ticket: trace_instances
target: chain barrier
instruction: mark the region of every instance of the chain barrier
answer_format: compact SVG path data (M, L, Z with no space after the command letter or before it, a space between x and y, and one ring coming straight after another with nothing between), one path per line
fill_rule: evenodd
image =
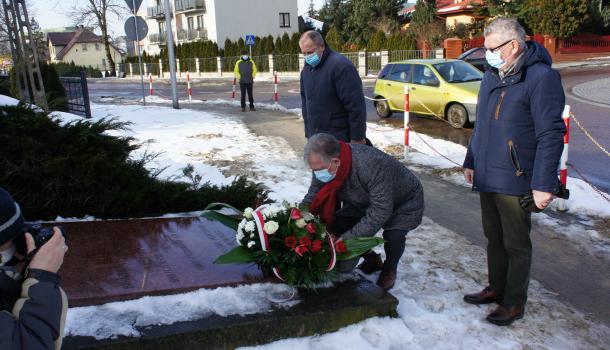
M609 157L610 157L610 152L605 148L590 134L588 130L583 127L573 113L571 111L570 116L575 122L578 127L592 142L595 146L596 146L604 153Z
M604 199L608 202L610 203L610 199L604 192L599 189L588 180L572 163L568 162L567 165L577 172L577 173L583 181L587 184L594 190Z
M444 155L427 142L422 136L411 127L411 131L426 145L432 150L439 155L450 162L461 168L462 166L463 165L456 162Z

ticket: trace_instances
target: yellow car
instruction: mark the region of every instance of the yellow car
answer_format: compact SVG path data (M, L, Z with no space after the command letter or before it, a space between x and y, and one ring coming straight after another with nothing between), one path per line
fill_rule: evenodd
M382 118L387 118L395 111L404 111L404 85L409 86L410 90L409 104L411 112L424 115L431 115L444 118L454 127L461 128L475 120L477 98L483 74L470 64L460 60L446 59L423 59L419 60L409 60L387 64L379 74L374 90L376 101L374 102L377 114Z

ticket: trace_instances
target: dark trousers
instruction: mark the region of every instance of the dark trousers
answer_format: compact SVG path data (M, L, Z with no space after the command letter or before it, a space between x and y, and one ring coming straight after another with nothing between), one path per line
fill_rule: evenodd
M404 253L406 237L409 231L405 230L384 230L383 237L386 242L384 246L386 257L383 268L385 270L392 271L396 270L400 259ZM351 217L336 215L331 230L339 236L350 229L360 221L362 217L351 216ZM348 272L355 268L360 258L360 256L352 259L340 261L337 262L337 270L343 273Z
M247 92L249 100L249 105L250 109L254 108L253 99L253 83L240 83L241 95L241 108L245 110L246 104L245 100L246 98L246 92Z
M531 213L527 212L521 208L518 196L506 195L494 193L480 193L480 198L482 213L482 220L484 233L488 240L487 251L489 281L490 287L504 297L505 304L522 306L526 304L532 256L532 246L530 238L531 224Z

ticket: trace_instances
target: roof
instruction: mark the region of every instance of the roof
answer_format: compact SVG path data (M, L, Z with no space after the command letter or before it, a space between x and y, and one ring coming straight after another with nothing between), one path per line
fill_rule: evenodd
M443 5L439 4L437 8L437 14L441 15L452 14L456 13L471 12L475 10L475 6L483 4L481 0L467 0L457 3L450 3Z
M64 46L63 48L56 56L57 60L62 60L65 55L70 51L75 44L82 43L102 43L102 38L89 30L85 28L80 27L74 32L56 33L48 33L48 38L54 45L59 46Z
M407 3L402 10L398 12L399 17L400 16L404 16L408 14L413 13L415 10L415 4L409 3Z

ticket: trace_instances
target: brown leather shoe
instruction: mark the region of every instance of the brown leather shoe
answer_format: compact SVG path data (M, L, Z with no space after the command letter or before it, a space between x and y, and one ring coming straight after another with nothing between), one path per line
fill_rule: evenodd
M374 252L370 252L363 255L364 261L357 268L366 274L371 274L377 271L382 270L383 262L379 254Z
M498 295L498 293L490 288L491 287L486 287L483 291L476 293L468 294L463 297L464 301L468 303L478 305L482 304L497 303L502 302L503 296Z
M389 290L390 289L394 286L397 274L396 270L391 271L387 271L383 270L382 271L379 276L377 283L378 286L385 290Z
M490 323L501 326L506 326L512 324L515 320L523 318L524 314L524 306L514 306L506 304L502 304L491 313L486 318Z

